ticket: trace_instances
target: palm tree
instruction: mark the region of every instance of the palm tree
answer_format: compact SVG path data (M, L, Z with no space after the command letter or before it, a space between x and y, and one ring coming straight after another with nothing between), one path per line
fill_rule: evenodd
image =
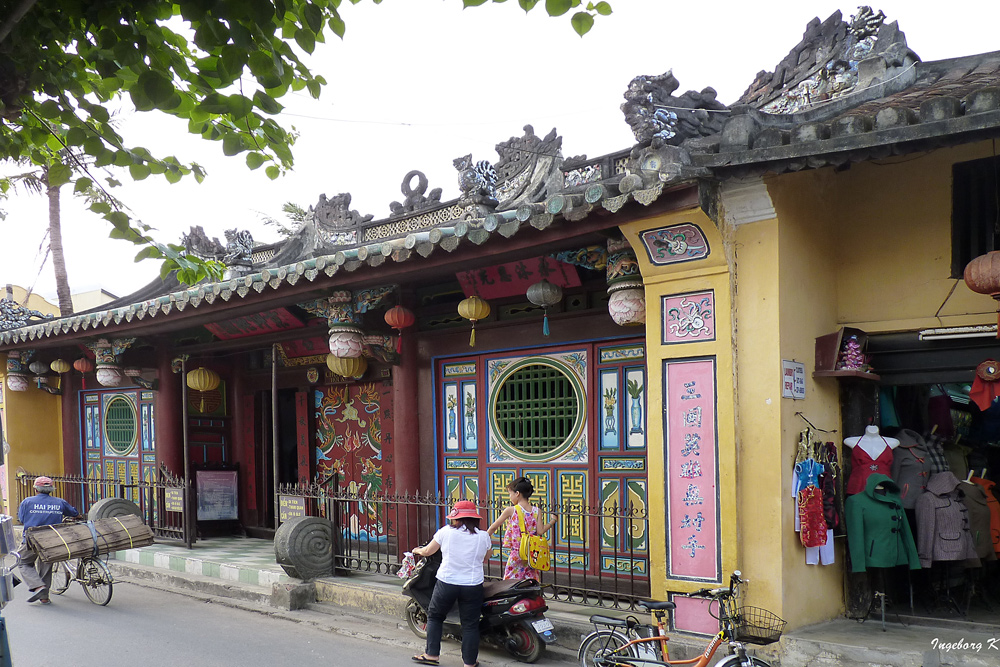
M51 255L56 282L58 302L61 316L65 317L73 314L73 306L61 235L60 195L61 183L52 185L50 181L50 172L54 167L65 168L64 163L56 165L44 165L22 173L7 177L8 182L16 190L20 188L34 194L45 194L48 200L48 211L49 223L47 232L49 251Z

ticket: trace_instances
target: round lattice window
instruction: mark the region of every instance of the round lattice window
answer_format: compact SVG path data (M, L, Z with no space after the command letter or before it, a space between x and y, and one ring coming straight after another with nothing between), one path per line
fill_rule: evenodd
M533 357L514 364L499 378L494 388L491 413L493 432L503 448L518 458L524 460L543 461L555 459L562 455L576 443L582 430L585 416L581 408L584 403L582 388L574 376L551 359Z
M135 448L137 432L136 413L134 405L126 397L116 396L107 403L104 413L104 429L107 446L115 455L128 455Z

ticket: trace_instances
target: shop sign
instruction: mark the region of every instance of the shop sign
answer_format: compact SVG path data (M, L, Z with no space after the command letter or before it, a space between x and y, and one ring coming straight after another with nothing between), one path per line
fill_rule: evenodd
M798 400L804 399L806 394L805 387L805 363L788 360L782 360L782 397Z

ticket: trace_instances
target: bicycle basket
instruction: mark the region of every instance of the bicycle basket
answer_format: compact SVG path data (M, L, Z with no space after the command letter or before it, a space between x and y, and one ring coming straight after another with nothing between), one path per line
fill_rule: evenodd
M762 645L773 643L778 641L787 623L775 614L765 609L751 606L741 606L733 620L733 627L736 641Z

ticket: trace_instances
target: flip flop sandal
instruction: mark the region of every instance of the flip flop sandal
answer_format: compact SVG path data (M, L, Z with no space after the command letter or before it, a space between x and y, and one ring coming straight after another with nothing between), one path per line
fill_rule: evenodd
M51 600L48 598L42 598L38 600L39 603L43 605L48 605L52 604Z
M425 655L427 654L421 654L412 657L412 660L417 663L427 665L439 665L439 660L430 658Z
M41 588L36 591L31 596L27 598L27 602L34 602L39 601L46 596L46 590L43 588Z

